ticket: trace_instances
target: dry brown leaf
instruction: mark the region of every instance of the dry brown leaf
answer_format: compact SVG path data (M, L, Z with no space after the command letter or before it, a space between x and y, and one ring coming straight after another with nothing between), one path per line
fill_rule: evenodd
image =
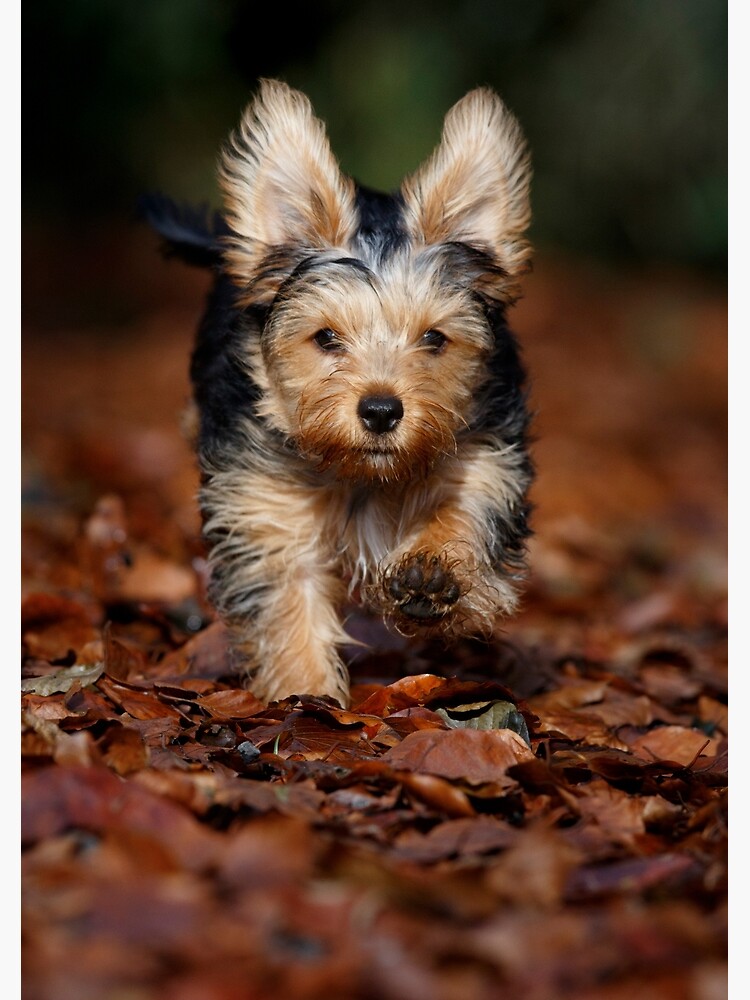
M148 765L149 759L148 749L141 734L132 728L119 725L109 727L105 735L98 745L103 760L117 775L124 776L143 769Z
M212 623L192 637L178 649L167 654L152 672L152 676L171 676L186 675L192 677L218 678L230 673L229 646L226 627L219 621Z
M70 734L64 732L52 722L38 716L25 712L23 716L23 722L40 738L45 742L54 761L61 766L77 766L88 767L99 760L99 754L89 733L83 731ZM35 747L34 752L39 754L39 748Z
M464 859L476 855L483 855L503 850L513 845L521 834L518 829L495 817L487 816L476 816L469 818L458 818L439 823L424 835L411 827L395 839L394 846L400 856L419 863L432 863L454 857Z
M253 821L235 828L227 838L218 873L220 881L234 891L239 887L262 889L282 885L294 885L312 873L315 858L316 842L310 825L301 818L282 815L264 810L264 814Z
M553 908L558 906L563 896L569 875L582 860L582 853L576 850L555 830L542 823L526 828L487 873L487 883L503 901L525 907Z
M699 867L694 859L684 854L665 853L654 857L624 859L594 866L582 867L571 873L565 892L566 899L576 902L613 894L637 895L656 886L686 878L689 874L697 875Z
M194 597L197 591L197 581L195 575L191 570L164 557L144 546L134 546L132 550L132 564L121 572L114 596L119 600L125 602L162 602L175 605Z
M702 695L698 700L698 714L701 721L712 723L724 736L728 735L728 706L706 695Z
M246 719L265 709L265 704L258 699L249 691L241 689L224 689L200 696L198 700L198 705L213 718L222 719Z
M479 730L457 729L453 730L421 730L407 735L399 745L388 750L382 758L395 769L414 771L475 784L502 781L508 767L526 760L533 759L533 753L519 735L509 730Z
M175 708L161 700L152 692L118 682L104 675L98 682L99 689L133 718L144 720L160 718L181 718L180 714Z
M475 811L465 793L445 780L432 774L410 773L406 772L399 775L403 787L412 793L413 797L425 804L430 808L450 817L467 817L475 815Z
M108 675L117 680L127 681L131 677L142 676L146 666L147 658L143 650L114 636L108 622L104 630L104 646L105 668Z
M52 594L39 593L30 595L22 602L21 617L23 644L27 656L51 662L67 659L70 664L70 654L75 659L84 649L88 649L100 638L92 608L75 601Z
M558 712L562 710L573 709L598 703L604 698L609 682L605 680L578 680L565 683L558 688L545 694L535 696L529 699L529 707L535 712L541 715L547 712Z
M639 671L639 677L643 686L651 697L668 705L676 704L693 698L702 691L702 680L692 676L682 667L671 664L657 663L659 664L644 664Z
M62 695L24 694L22 698L22 709L39 719L57 721L68 718L72 714L72 710L66 703Z
M644 811L647 803L644 799L617 789L600 779L595 779L589 783L579 787L577 804L582 824L595 824L601 828L610 842L632 847L637 837L645 833Z
M396 711L425 703L431 692L445 684L443 679L430 674L408 676L382 688L371 695L361 704L353 706L353 710L362 714L373 714L384 718Z
M631 750L642 759L672 761L685 766L690 765L699 754L710 757L717 753L717 741L707 736L705 732L675 725L658 727L630 741Z

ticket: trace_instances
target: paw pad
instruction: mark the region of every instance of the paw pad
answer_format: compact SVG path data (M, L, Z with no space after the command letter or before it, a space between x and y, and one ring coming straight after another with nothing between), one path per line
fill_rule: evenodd
M387 575L385 582L386 591L393 602L398 613L415 620L428 622L440 619L447 615L460 597L460 589L452 574L441 559L418 554L406 557L398 566Z

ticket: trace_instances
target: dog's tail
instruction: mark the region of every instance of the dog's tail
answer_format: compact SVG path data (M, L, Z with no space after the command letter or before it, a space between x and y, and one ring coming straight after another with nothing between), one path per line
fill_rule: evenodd
M221 262L221 237L229 233L229 227L219 211L211 210L207 205L195 206L177 202L160 193L150 193L140 197L137 206L137 217L147 222L161 236L161 250L166 257L176 257L191 265L201 267L214 267Z

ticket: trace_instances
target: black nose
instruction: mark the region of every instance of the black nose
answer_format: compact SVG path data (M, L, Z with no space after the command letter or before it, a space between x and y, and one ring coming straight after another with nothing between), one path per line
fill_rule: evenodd
M361 399L358 406L358 414L366 428L373 433L382 434L393 430L403 415L403 406L401 400L395 397L369 396Z

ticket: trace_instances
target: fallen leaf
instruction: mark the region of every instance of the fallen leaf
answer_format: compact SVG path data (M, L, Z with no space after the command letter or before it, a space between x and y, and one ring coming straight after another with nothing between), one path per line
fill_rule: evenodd
M69 691L73 684L78 682L81 688L95 683L104 672L104 663L95 664L75 664L42 677L30 678L21 681L21 690L25 692L32 692L44 696L56 693L63 693Z
M581 860L581 853L570 846L558 831L539 823L526 829L487 871L486 881L502 900L525 907L553 908L558 906L563 896L570 873L577 867Z
M444 684L443 679L430 674L408 676L380 689L368 697L360 704L353 706L353 711L363 714L370 714L384 717L402 709L424 704L430 692Z
M137 688L111 679L105 674L99 679L98 688L117 705L135 719L174 718L180 718L180 714L175 708L156 697L153 692Z
M218 621L212 623L191 638L178 649L167 654L152 671L152 676L177 676L181 675L204 678L218 678L231 673L227 630L223 623Z
M249 691L241 689L224 689L200 696L197 704L212 717L220 719L246 719L265 709L265 704L258 699Z
M654 857L625 859L606 864L578 868L570 874L565 889L565 898L576 903L615 893L619 894L640 895L645 891L679 879L694 878L700 874L700 865L688 855L664 853Z
M578 788L577 807L581 818L580 822L585 825L595 824L605 832L608 842L633 847L637 837L645 833L645 823L644 812L647 800L613 787L601 779L596 779Z
M401 784L416 798L432 809L451 817L460 817L475 816L475 811L465 793L444 779L431 774L413 773L404 772L400 776Z
M710 738L702 731L679 726L659 726L630 741L630 749L642 759L673 761L684 766L690 765L700 753L710 757L716 754L716 740Z
M507 848L518 840L521 831L495 817L485 816L474 816L470 818L451 819L436 825L424 835L411 827L394 840L394 847L399 856L420 863L430 864L453 857L462 859L477 855L487 855Z
M141 734L135 729L120 725L110 726L99 743L98 748L103 760L116 774L124 776L143 769L148 765L149 757L148 749Z
M457 729L453 730L421 730L407 735L399 745L388 750L382 758L395 769L437 775L445 778L463 780L472 784L502 780L508 767L526 760L533 759L533 754L521 736L509 730L483 730Z

